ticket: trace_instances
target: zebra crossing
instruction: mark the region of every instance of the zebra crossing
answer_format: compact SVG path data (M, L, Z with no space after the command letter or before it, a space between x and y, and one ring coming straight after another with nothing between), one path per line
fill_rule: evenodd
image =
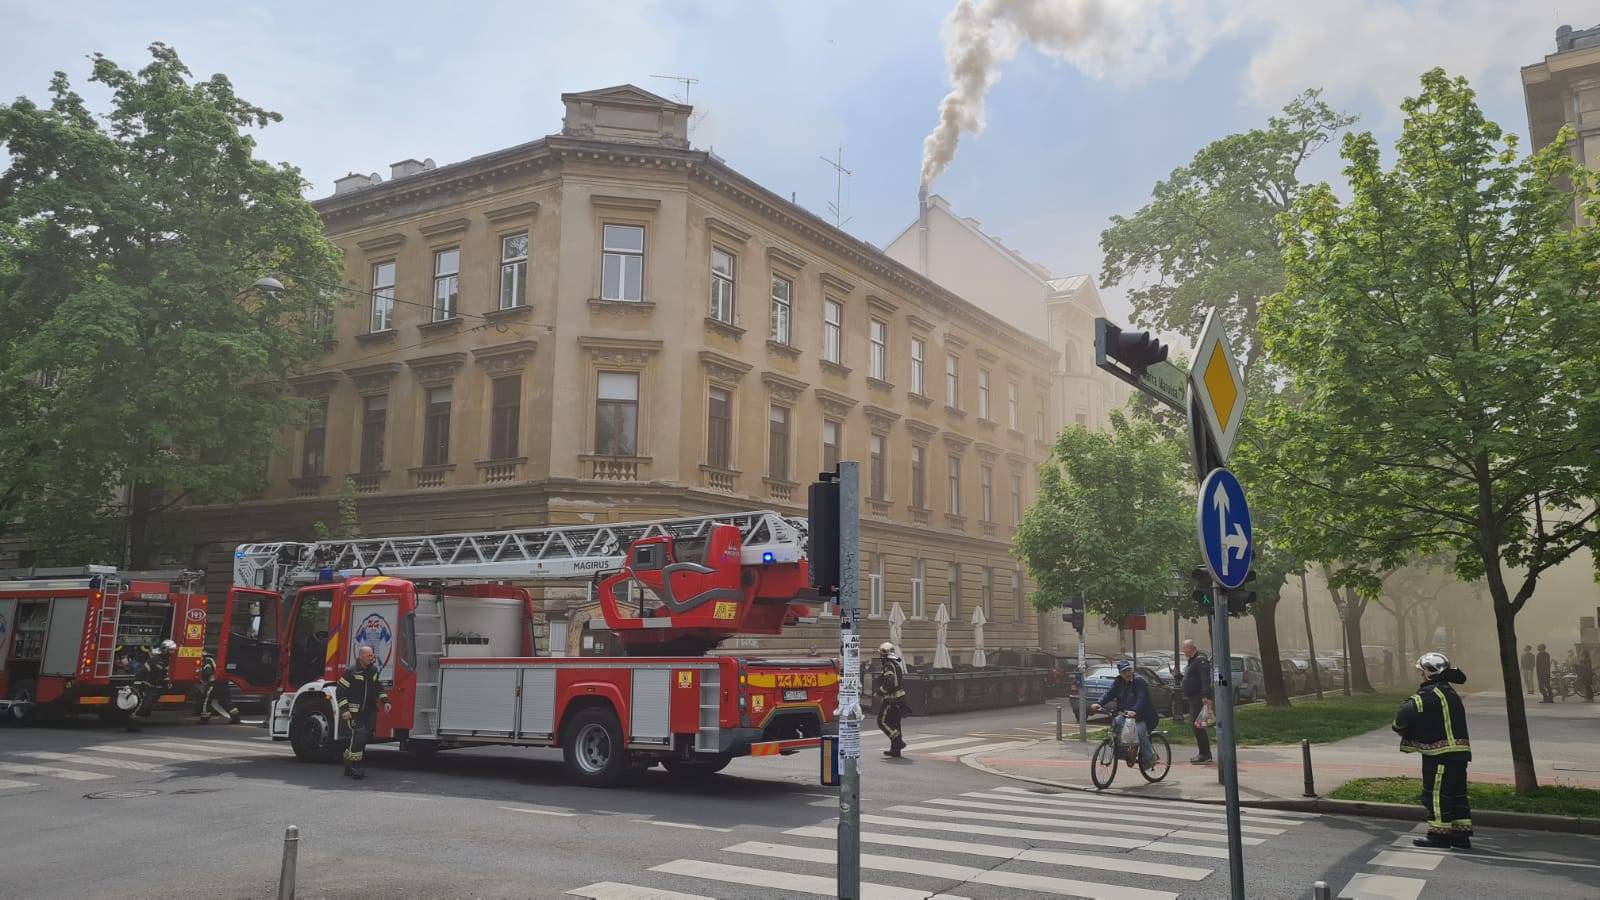
M1116 900L1164 900L1197 893L1197 885L1226 865L1225 810L1197 804L1082 793L1049 793L1003 784L951 796L868 804L861 817L862 898L954 897L964 890L984 895L1072 896ZM681 900L685 898L834 896L837 820L829 819L771 834L749 835L709 852L648 867L633 881L613 880L571 888L566 894L596 900ZM1251 811L1244 816L1246 846L1266 845L1318 816L1305 813Z
M63 751L30 750L0 753L0 796L63 783L83 784L130 776L163 776L177 773L181 767L201 763L238 761L244 759L272 757L283 758L291 755L287 746L261 741L155 736L148 739L111 743L99 743Z
M963 735L946 735L925 733L904 735L907 742L904 754L952 762L972 754L991 753L1026 745L1042 738L1021 729L1002 733L975 733ZM863 733L861 740L863 751L878 751L887 748L889 741L880 731Z

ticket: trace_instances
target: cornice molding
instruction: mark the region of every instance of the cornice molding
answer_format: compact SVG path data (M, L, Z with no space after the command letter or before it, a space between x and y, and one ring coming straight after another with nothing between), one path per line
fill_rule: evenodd
M698 355L700 363L705 370L709 379L721 385L729 387L737 387L744 377L754 366L741 360L708 350L701 350Z
M399 247L406 241L406 234L396 232L357 242L357 248L366 253L374 253Z
M653 212L659 209L661 203L660 199L620 196L591 194L590 199L591 205L597 208L641 212Z
M798 272L804 268L806 264L804 260L792 253L776 246L768 246L766 252L769 262L780 264Z
M751 233L723 219L713 216L708 216L703 220L707 230L721 237L722 239L743 245L748 243L752 236Z
M761 380L768 389L774 399L791 404L797 402L800 396L810 387L807 383L771 370L766 370L761 373Z
M419 382L426 386L441 386L453 380L465 362L467 354L463 352L455 352L410 359L406 362L415 372Z
M855 284L839 276L827 271L823 271L818 274L824 290L830 290L837 293L847 295L853 293L856 288Z
M524 202L487 210L483 214L488 221L497 222L519 218L534 218L540 210L540 202L531 200Z
M467 230L471 224L470 219L464 218L456 218L419 227L419 232L426 238L433 239L448 236Z
M897 305L882 297L874 294L868 294L866 298L867 303L870 309L881 313L888 316L892 316L898 309Z

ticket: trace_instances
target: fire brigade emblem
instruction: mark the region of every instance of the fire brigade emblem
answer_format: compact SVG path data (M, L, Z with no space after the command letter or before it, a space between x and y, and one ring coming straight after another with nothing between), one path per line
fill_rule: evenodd
M393 645L393 633L390 625L385 617L377 613L371 613L363 620L353 635L353 647L369 646L373 648L376 658L377 667L380 672L387 669Z

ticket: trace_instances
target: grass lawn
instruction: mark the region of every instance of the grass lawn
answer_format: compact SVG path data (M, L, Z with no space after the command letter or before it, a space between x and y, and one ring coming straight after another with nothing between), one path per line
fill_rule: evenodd
M1289 708L1272 708L1261 702L1235 708L1238 744L1242 746L1295 743L1307 738L1313 743L1326 743L1358 735L1390 724L1401 702L1409 695L1411 691L1392 691L1373 694L1329 695L1322 700L1296 699ZM1173 744L1194 744L1193 732L1180 722L1165 719L1158 730Z
M1473 809L1493 810L1600 818L1600 790L1556 785L1543 785L1531 796L1516 795L1513 785L1469 782L1469 800ZM1421 779L1404 777L1354 779L1329 794L1332 799L1409 804L1418 804L1421 791Z

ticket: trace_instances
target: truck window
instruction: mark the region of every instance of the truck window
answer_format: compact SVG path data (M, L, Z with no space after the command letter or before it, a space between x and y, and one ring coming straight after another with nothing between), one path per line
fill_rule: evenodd
M18 608L16 631L13 647L12 659L19 662L28 661L38 662L41 658L49 616L48 602L21 602Z
M331 591L307 591L302 593L297 606L291 641L289 673L291 686L295 686L319 679L324 671L326 649L328 641L328 627L332 608Z

